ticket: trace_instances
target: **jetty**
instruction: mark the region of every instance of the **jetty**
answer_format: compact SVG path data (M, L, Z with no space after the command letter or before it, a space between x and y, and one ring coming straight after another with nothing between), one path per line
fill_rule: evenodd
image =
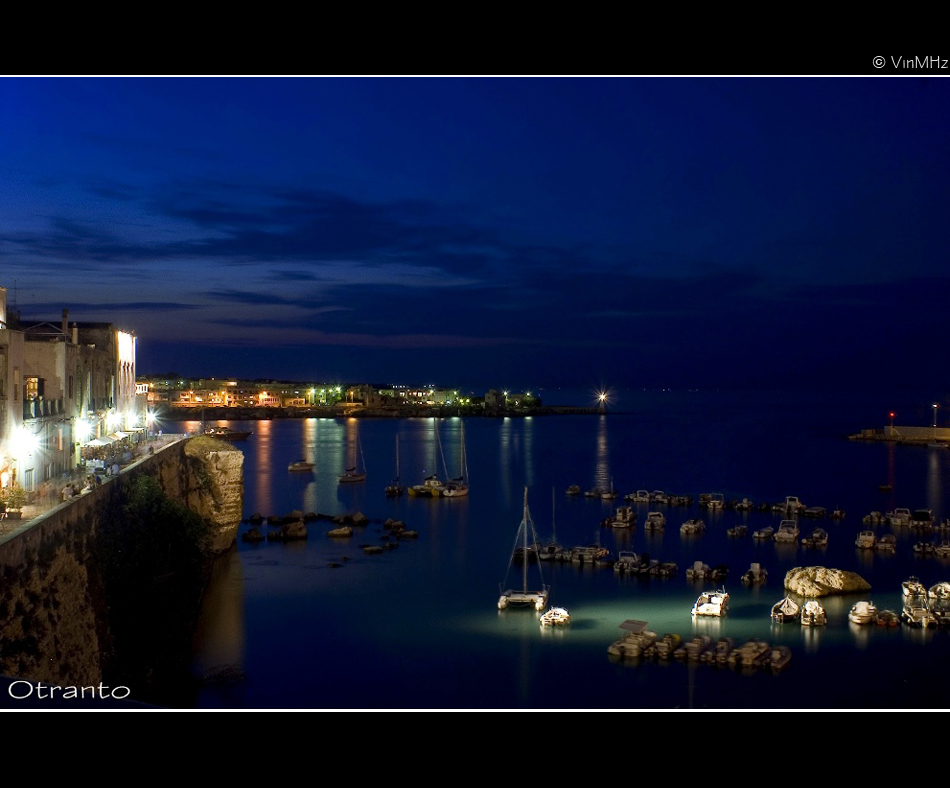
M925 427L917 426L886 426L880 429L863 429L861 432L847 436L849 440L857 441L888 442L898 444L904 444L925 446L931 444L950 445L950 428L929 426Z

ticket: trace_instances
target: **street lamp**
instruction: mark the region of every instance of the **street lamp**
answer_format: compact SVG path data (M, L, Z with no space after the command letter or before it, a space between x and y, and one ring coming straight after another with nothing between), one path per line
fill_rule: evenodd
M937 425L937 414L938 404L934 403L932 406L933 410L933 428L935 429Z

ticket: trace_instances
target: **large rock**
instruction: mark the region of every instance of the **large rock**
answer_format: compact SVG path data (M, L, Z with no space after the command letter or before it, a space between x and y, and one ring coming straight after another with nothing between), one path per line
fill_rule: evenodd
M870 584L859 575L850 571L817 567L801 567L792 569L786 574L784 584L785 589L806 597L819 597L837 594L846 594L870 590Z

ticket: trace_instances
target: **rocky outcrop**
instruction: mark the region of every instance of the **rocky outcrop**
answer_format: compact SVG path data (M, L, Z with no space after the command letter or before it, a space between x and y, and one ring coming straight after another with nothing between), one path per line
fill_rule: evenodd
M188 508L198 514L213 530L213 549L219 553L229 549L235 541L243 510L243 453L229 443L200 435L185 442L183 467L187 477L184 485L182 500Z
M791 570L785 575L784 588L805 597L820 597L838 594L844 594L860 592L870 590L870 584L856 573L844 570L832 569L821 567L799 567Z

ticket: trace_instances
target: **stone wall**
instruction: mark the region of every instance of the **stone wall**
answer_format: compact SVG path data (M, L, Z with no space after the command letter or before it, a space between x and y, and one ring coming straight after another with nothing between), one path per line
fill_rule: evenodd
M235 541L243 504L243 454L230 444L202 437L179 441L149 454L88 493L59 505L3 538L0 548L0 674L61 685L93 685L104 679L115 656L115 638L109 624L110 592L103 567L97 565L96 537L104 513L120 503L138 476L151 476L169 498L182 502L205 521L212 534L216 553L228 549Z

